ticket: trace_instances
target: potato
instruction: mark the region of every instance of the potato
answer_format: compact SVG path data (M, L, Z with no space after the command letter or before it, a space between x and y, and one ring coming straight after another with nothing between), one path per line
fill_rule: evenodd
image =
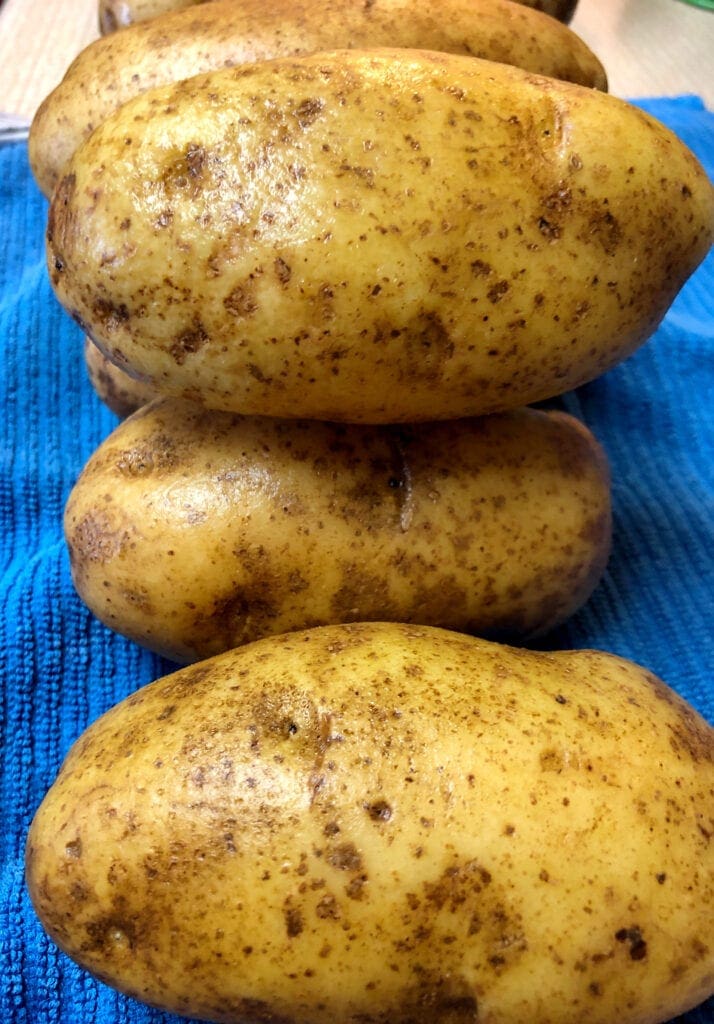
M588 598L602 574L609 552L611 530L609 476L603 453L588 430L567 414L522 410L485 419L401 428L352 426L241 417L168 400L147 406L116 430L90 460L66 503L65 528L75 585L84 602L106 625L177 662L201 659L265 635L332 622L385 619L448 626L500 638L529 636L562 622Z
M613 96L471 57L388 49L309 55L218 71L143 93L107 119L76 152L52 199L48 225L48 266L57 297L113 361L152 382L160 392L196 399L207 406L249 414L373 423L436 420L489 413L545 399L596 377L631 352L653 332L679 289L709 249L714 225L713 188L693 155L674 135L643 112Z
M258 60L331 48L388 45L455 52L508 63L536 72L604 89L608 86L602 65L582 41L561 23L508 0L443 0L439 19L434 17L433 0L383 0L378 4L358 4L350 0L257 0L226 0L195 9L183 9L90 44L69 68L61 84L46 98L34 117L29 140L30 165L42 190L49 196L74 150L114 109L145 90L217 68Z
M62 949L109 985L173 1012L227 1023L269 1021L302 1024L476 1024L655 1024L692 1007L714 990L714 842L714 730L661 681L631 662L596 651L537 653L499 646L445 631L390 623L318 628L263 640L176 673L137 692L100 719L77 741L33 822L27 844L27 881L43 926Z
M98 6L99 26L100 32L105 35L134 24L143 22L169 12L191 7L206 0L99 0Z
M89 379L99 398L119 417L124 418L157 397L155 389L143 381L131 377L115 365L92 343L91 339L86 337L84 347L85 363Z
M102 34L108 34L117 30L158 16L162 14L190 7L206 0L99 0L99 27ZM570 20L577 4L577 0L518 0L522 4L542 11L565 22ZM369 0L365 6L372 7L376 6L376 0ZM439 14L444 18L444 7L440 5Z

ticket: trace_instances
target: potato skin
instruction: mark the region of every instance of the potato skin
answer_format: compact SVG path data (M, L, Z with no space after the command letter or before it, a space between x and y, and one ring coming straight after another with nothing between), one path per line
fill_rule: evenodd
M75 745L33 822L27 845L27 881L40 920L61 948L108 984L171 1011L228 1024L259 1021L304 1024L447 1024L574 1024L656 1024L693 1006L714 990L711 924L714 907L714 730L658 679L630 662L597 651L537 653L494 645L444 631L393 624L359 624L294 633L257 642L167 677L139 691L95 723Z
M555 20L507 0L443 0L439 18L434 18L434 4L425 0L384 0L368 5L348 0L261 0L226 0L165 15L92 43L73 62L60 85L44 100L34 117L29 140L30 164L42 191L49 196L73 152L98 124L129 99L152 88L214 69L286 55L293 55L341 47L398 46L460 53L511 64L534 72L606 90L607 82L602 65L579 37Z
M568 415L525 409L480 420L447 422L406 428L343 426L313 422L238 417L171 400L152 403L116 430L90 460L66 503L65 530L75 585L84 602L106 625L177 662L194 661L266 635L333 622L385 619L439 625L498 638L521 638L543 632L563 621L587 600L602 574L609 554L611 529L609 474L604 454L586 428Z
M171 12L192 7L207 0L99 0L99 31L104 35L114 32L119 29ZM518 2L566 22L570 21L577 4L577 0L516 0Z
M98 397L120 418L126 417L157 397L157 391L143 381L134 379L110 361L106 357L88 337L84 344L84 356L88 377Z
M358 422L403 422L480 415L542 400L596 377L633 351L653 332L679 289L709 249L714 225L713 188L693 155L674 135L643 112L609 95L473 58L419 51L343 51L271 61L208 74L142 94L108 118L75 153L50 205L47 264L57 297L113 361L152 381L162 393L195 398L210 407L251 414Z

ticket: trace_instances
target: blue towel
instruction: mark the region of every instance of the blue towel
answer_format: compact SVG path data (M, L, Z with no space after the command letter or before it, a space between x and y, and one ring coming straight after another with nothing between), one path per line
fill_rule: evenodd
M124 998L82 972L46 938L32 910L23 882L23 848L29 823L71 743L96 717L135 689L175 667L103 628L81 604L72 587L62 532L63 507L69 491L87 458L118 422L94 395L84 372L81 331L58 306L48 283L42 247L47 206L31 180L24 144L0 148L2 250L0 257L1 437L0 514L1 587L0 642L2 696L0 722L2 748L0 926L0 1023L5 1024L173 1024L177 1019ZM564 407L585 421L606 448L613 471L614 547L606 576L585 609L544 641L549 647L592 647L609 650L648 666L714 722L714 252L680 293L656 335L625 363L562 399ZM714 117L695 96L650 100L640 104L674 130L696 152L714 178ZM687 1024L714 1024L714 998L680 1019Z

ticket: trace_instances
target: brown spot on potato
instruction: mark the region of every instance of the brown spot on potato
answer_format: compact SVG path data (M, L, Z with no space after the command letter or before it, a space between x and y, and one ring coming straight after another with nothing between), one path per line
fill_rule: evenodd
M371 574L356 564L349 563L342 566L342 584L336 589L331 601L331 609L336 621L367 619L373 616L375 607L382 608L384 616L389 618L389 583L384 578Z
M245 318L250 316L255 313L259 306L255 293L255 287L252 284L235 287L223 300L223 304L227 311L233 316L240 318Z
M174 339L168 350L177 365L183 365L188 357L198 352L208 342L209 337L202 323L197 321Z
M359 901L364 898L364 888L368 880L366 875L358 875L351 879L345 889L346 894L351 900Z
M320 97L305 98L295 109L293 113L301 129L305 129L309 127L318 119L324 108L326 102Z
M359 871L362 867L362 859L359 852L353 843L344 843L331 849L327 856L327 862L340 870L351 871Z
M320 898L315 909L316 916L322 920L339 920L341 917L341 909L333 894L326 894Z
M556 240L560 238L562 233L560 226L551 219L540 217L538 220L538 230L544 237L550 240Z
M371 820L378 822L386 822L391 820L393 811L389 803L383 800L380 800L364 805L367 812Z
M486 277L491 273L492 267L486 262L478 259L470 263L471 270L474 277Z
M548 749L541 751L539 758L541 771L548 772L554 771L559 772L563 770L565 766L564 756L561 751L553 749Z
M300 910L289 906L285 908L284 915L286 927L286 931L289 938L294 938L302 933L304 926L303 916Z
M70 554L73 570L80 573L85 563L106 563L121 554L130 540L129 530L117 528L113 520L105 513L97 509L88 511L70 531Z
M133 447L117 454L115 465L117 470L122 476L137 477L147 476L153 473L166 473L172 471L178 465L180 458L175 442L169 434L155 434L140 441Z
M647 955L647 944L642 935L640 928L636 925L619 929L615 934L615 938L619 943L629 943L629 954L631 959L637 961L645 959Z
M130 313L126 304L122 303L116 305L102 297L98 297L94 302L92 308L93 315L102 327L108 333L113 332L127 323L130 319Z
M110 962L117 953L134 950L139 926L138 920L130 917L125 918L102 917L96 920L88 922L85 927L87 939L82 948L82 952L100 952Z
M405 343L405 359L403 370L406 379L436 381L442 377L446 363L454 354L454 343L448 329L437 312L431 311L420 314L408 327Z
M622 239L622 229L617 218L608 210L597 209L591 216L589 227L589 236L597 240L608 256L615 256Z
M188 147L186 154L186 163L189 175L194 178L198 177L202 174L207 157L207 152L203 146L193 144Z
M430 970L417 963L413 970L414 981L404 994L402 1005L398 1014L390 1018L402 1024L442 1024L476 1024L479 1020L478 1000L472 986L455 972L451 972L447 975L442 972Z
M79 837L67 843L65 847L65 854L68 859L80 859L82 855L82 842Z
M510 286L508 280L502 279L494 284L487 292L487 297L492 304L498 304L510 290Z
M280 257L277 257L274 262L274 268L276 276L281 285L287 285L291 279L292 273L291 267L285 260Z

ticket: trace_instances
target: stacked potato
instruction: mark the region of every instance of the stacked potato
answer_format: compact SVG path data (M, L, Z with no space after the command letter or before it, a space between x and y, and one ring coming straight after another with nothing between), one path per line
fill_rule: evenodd
M99 26L102 34L107 34L120 28L154 18L161 14L194 6L207 0L99 0ZM564 21L571 19L578 0L520 0L527 5L545 12ZM368 2L365 7L369 8L373 5Z
M31 153L38 180L54 185L47 232L49 273L60 301L110 360L162 396L131 415L93 455L70 497L65 521L75 584L88 605L111 627L179 661L207 659L139 691L92 726L74 749L33 823L27 850L28 885L42 922L61 947L100 978L146 1002L213 1021L384 1022L657 1022L691 1007L711 992L714 963L705 935L713 908L714 730L645 670L605 653L530 653L466 635L527 637L554 626L586 600L604 569L610 534L609 482L604 456L587 429L564 414L525 408L595 377L644 343L711 244L714 198L701 167L674 136L640 111L599 91L605 77L566 28L526 7L453 3L450 44L430 5L382 5L315 2L271 12L217 2L124 29L83 54L34 121ZM158 84L149 51L210 26L213 40L231 31L230 48L174 50L177 80ZM512 21L510 58L551 62L525 69L504 62L503 38L485 31L489 9ZM130 62L117 80L104 71L139 45L149 57ZM556 79L557 67L591 75L590 87ZM340 43L332 35L337 10L357 35Z

